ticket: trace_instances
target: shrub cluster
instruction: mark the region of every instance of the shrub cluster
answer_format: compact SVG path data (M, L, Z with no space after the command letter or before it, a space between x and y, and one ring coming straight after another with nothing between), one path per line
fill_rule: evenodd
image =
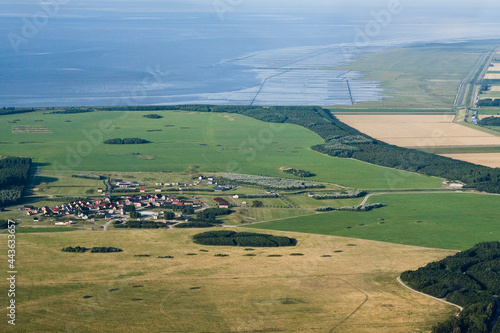
M251 246L256 247L273 247L294 246L298 243L295 239L282 236L277 236L266 234L243 232L226 231L222 230L223 231L214 231L198 234L193 236L193 241L198 244L220 246L240 246L247 247Z
M379 203L372 203L374 204L357 205L359 206L343 207L338 210L345 211L369 211L374 209L383 207L383 204Z
M73 178L78 178L91 179L102 180L106 178L106 177L99 175L87 173L77 173L72 175Z
M306 171L306 170L290 168L291 169L284 169L283 172L291 174L298 177L304 178L311 177L315 176L316 175L310 172L311 171Z
M109 139L104 141L103 143L106 144L127 144L125 145L132 144L143 144L152 143L149 141L144 139L138 138L126 138L122 139L118 138L113 138L115 139Z
M122 252L123 250L118 248L112 247L93 247L90 252L93 253L105 253L118 252Z
M91 253L103 253L118 252L122 252L123 250L118 248L112 247L98 247L88 248L79 246L73 247L69 246L71 247L64 247L61 251L68 252L73 252L82 253L86 252L90 250Z
M171 223L156 222L146 221L138 221L130 220L125 223L119 223L115 222L114 226L115 228L119 228L144 229L150 229L167 228Z
M216 224L205 222L183 222L185 223L180 223L173 226L176 228L208 228L216 226L214 225Z
M256 194L241 194L237 196L240 198L247 198L251 199L256 198L275 198L279 196L279 194L275 193L258 193Z
M367 194L365 191L355 190L350 190L348 191L343 192L329 193L315 194L313 198L318 200L333 199L340 199L357 198L365 196Z
M83 253L91 249L88 248L79 246L73 247L69 246L71 247L64 247L62 250L62 251L67 252L76 252Z
M157 114L146 114L148 115L144 115L142 116L148 118L153 119L158 119L163 118L163 117Z

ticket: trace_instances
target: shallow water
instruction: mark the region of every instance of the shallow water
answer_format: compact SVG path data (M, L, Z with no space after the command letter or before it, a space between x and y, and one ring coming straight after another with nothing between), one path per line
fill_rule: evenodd
M378 82L362 81L363 73L335 70L331 69L356 58L365 52L371 52L385 47L402 46L424 41L446 41L495 37L500 26L492 8L500 5L491 2L488 10L470 11L478 5L429 8L429 3L404 5L401 12L385 18L377 14L387 12L387 1L355 2L338 4L294 1L290 2L249 0L241 1L144 1L139 4L126 1L60 1L53 15L46 14L48 3L26 2L21 3L4 0L0 18L0 94L0 106L51 106L195 103L285 105L350 105L357 102L378 100L384 96ZM38 22L35 31L27 34L35 16L42 13L47 19ZM359 32L368 31L370 36L364 35Z

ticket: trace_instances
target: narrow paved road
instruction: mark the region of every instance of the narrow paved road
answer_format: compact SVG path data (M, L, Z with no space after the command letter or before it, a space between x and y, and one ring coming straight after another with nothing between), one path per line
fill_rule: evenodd
M414 292L428 297L441 302L458 308L459 310L459 312L455 315L457 316L463 311L463 307L462 307L458 305L436 297L420 292L410 287L403 283L399 276L398 278L397 276L397 281L403 286L408 289Z

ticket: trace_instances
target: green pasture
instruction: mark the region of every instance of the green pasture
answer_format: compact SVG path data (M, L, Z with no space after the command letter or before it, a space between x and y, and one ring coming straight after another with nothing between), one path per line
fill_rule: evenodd
M1 155L32 156L35 162L42 164L42 170L51 170L57 174L72 171L115 172L185 172L196 166L199 172L233 172L284 177L279 167L286 166L308 170L318 175L309 179L365 189L408 188L437 188L441 186L440 179L384 168L353 160L333 158L310 150L310 146L324 142L314 133L296 125L280 125L262 122L245 116L211 113L179 112L168 111L156 112L164 117L160 119L150 119L141 117L148 112L96 112L66 115L36 113L2 116L0 127ZM106 145L102 143L107 138L139 137L154 142L149 144L135 145ZM44 126L54 133L11 133L14 125ZM146 155L155 159L139 158Z
M500 196L475 194L455 193L448 194L397 194L377 195L370 198L369 203L381 202L385 207L367 212L343 212L339 211L253 225L253 228L332 235L381 241L393 243L447 249L455 249L459 250L469 248L478 242L500 240L500 224L498 218L500 211Z

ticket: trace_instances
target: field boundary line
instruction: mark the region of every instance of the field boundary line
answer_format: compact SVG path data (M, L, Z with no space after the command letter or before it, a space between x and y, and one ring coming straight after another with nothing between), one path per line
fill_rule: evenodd
M463 310L463 307L462 307L458 305L447 301L443 299L432 296L416 290L408 286L402 281L400 276L399 275L396 279L399 283L400 284L406 288L414 292L428 297L438 301L455 307L459 309L459 312L455 315L458 317Z

